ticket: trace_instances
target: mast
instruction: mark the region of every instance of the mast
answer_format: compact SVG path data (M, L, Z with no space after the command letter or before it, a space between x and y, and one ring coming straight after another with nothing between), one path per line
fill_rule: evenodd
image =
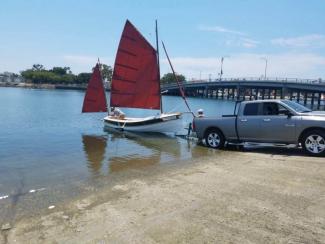
M105 82L102 76L102 70L103 66L102 68L100 61L100 59L98 56L98 60L97 62L99 69L100 74L102 83L103 84L104 92L105 99L106 103L106 108L108 112L109 104L107 102L106 91L105 86Z
M159 86L160 98L161 96L160 101L160 110L161 114L163 113L162 100L161 92L160 81L160 70L159 53L159 49L158 32L158 27L157 20L155 20L155 24L156 38L156 49L157 57L158 73L158 78Z

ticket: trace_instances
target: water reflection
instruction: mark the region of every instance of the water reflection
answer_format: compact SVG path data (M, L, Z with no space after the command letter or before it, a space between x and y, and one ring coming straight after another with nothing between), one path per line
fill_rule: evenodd
M132 152L132 153L120 155L114 155L110 158L109 167L111 172L115 172L127 169L138 169L165 162L169 160L176 159L180 158L180 146L175 137L172 137L161 134L144 134L124 133L123 136L125 138L135 146L137 150Z
M102 136L92 135L82 135L83 148L87 159L87 166L94 175L97 175L104 172L103 168L108 168L108 172L110 173L122 171L128 169L140 169L151 165L185 159L191 158L196 150L191 150L197 147L183 139L177 137L160 134L143 134L111 132L106 132L108 133Z
M102 168L102 164L104 160L105 156L105 152L107 144L107 138L100 136L86 135L82 135L83 148L86 155L87 160L88 164L88 168L93 172L91 173L98 174Z

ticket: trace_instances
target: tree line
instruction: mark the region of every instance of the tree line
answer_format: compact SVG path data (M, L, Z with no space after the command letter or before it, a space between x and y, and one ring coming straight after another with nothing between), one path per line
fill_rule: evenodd
M43 65L39 64L33 64L32 68L22 71L21 72L21 76L28 82L39 84L87 84L89 81L92 73L83 72L76 75L72 73L70 67L54 67L51 69L46 69ZM102 76L104 80L111 81L113 72L111 66L104 64L100 64L101 72ZM171 73L166 73L161 79L161 84L167 84L176 82L174 75ZM181 75L182 74L177 74L177 79L181 82L185 81L185 76Z
M47 70L43 65L39 64L34 64L31 69L28 69L21 72L22 77L27 81L32 83L39 84L85 84L89 82L92 73L83 72L76 75L72 73L70 67L54 67L51 69ZM112 74L112 68L105 64L100 64L101 72L104 79L111 80Z

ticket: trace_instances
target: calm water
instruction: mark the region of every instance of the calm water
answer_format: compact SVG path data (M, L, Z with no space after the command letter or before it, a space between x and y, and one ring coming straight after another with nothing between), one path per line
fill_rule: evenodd
M89 114L81 114L81 109L84 93L80 91L48 90L9 88L0 88L0 220L14 218L36 209L59 203L70 197L77 196L97 187L103 186L117 175L126 175L133 170L144 170L151 165L161 165L191 158L206 155L207 149L188 142L181 138L169 135L141 135L104 132L102 119L105 113ZM207 115L230 113L234 103L204 99L189 99L190 104L194 111L203 107ZM164 111L186 111L183 101L178 97L163 97ZM127 115L141 115L144 111L124 109ZM186 115L183 122L185 127L191 117ZM153 112L145 111L146 115Z

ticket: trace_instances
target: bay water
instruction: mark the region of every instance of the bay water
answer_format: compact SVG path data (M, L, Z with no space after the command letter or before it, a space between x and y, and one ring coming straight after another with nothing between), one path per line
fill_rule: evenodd
M117 133L105 131L103 127L103 120L105 113L96 113L82 114L81 109L85 91L63 90L52 90L13 88L0 88L0 220L6 221L30 213L36 213L38 209L57 204L65 200L106 185L109 181L126 175L133 170L144 171L149 167L154 165L159 167L169 163L175 163L197 157L201 157L207 155L208 149L193 143L188 143L185 139L173 135ZM193 111L203 108L206 115L228 114L233 112L234 103L229 101L223 101L211 99L189 98L189 103ZM182 112L187 110L181 97L163 96L163 107L165 112L177 111ZM157 111L152 111L132 109L121 109L129 116L145 116L157 113ZM192 119L191 114L184 114L183 119L184 129ZM186 133L186 129L182 133Z

